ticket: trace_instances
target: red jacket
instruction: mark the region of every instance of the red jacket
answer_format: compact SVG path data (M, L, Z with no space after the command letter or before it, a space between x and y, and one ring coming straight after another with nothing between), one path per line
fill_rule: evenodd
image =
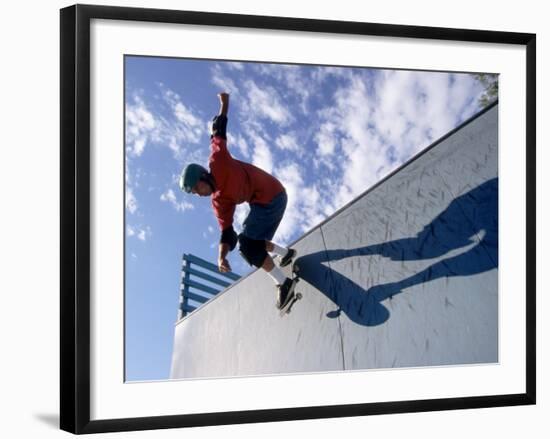
M236 205L245 202L253 204L267 204L278 194L284 190L284 186L277 179L261 169L250 164L234 159L228 151L225 138L214 136L211 140L211 153L209 159L209 166L216 183L216 190L211 197L212 206L222 231L232 225Z

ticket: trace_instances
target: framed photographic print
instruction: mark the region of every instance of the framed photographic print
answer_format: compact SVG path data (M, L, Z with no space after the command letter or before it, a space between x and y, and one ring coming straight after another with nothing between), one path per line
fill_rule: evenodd
M535 34L166 10L75 5L61 10L61 428L73 434L535 404Z

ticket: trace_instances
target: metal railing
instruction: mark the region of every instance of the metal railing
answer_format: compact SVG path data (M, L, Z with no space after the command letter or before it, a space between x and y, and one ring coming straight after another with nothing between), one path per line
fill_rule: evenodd
M201 306L227 287L240 278L240 276L232 272L226 273L221 273L216 265L205 260L190 254L184 254L182 260L182 265L180 295L180 302L178 314L178 321ZM204 283L206 280L210 285Z

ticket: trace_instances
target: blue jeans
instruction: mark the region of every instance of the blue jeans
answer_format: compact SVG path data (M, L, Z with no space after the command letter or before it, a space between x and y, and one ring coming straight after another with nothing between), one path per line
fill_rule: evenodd
M250 204L250 211L243 224L242 234L251 239L258 240L271 240L273 237L283 217L287 202L287 196L286 191L282 191L274 197L270 203L266 205L254 204Z

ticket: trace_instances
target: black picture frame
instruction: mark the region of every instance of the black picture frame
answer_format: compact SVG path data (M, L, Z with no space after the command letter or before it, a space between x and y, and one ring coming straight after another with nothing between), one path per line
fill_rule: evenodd
M80 5L75 5L60 10L60 103L61 222L60 299L60 423L61 429L77 434L137 430L313 419L317 418L362 416L380 414L447 410L535 404L536 398L536 234L536 170L536 34L353 22L184 11ZM526 46L526 154L527 158L526 231L526 359L525 393L489 396L308 407L218 413L185 414L170 416L157 416L123 419L90 420L90 214L90 23L92 19L120 20L298 31L316 33L350 34L453 41L497 43Z

